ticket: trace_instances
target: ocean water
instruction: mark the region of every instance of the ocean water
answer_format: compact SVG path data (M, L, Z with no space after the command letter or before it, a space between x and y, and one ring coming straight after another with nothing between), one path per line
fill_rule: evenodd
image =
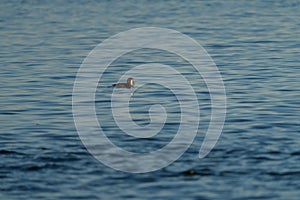
M1 2L0 15L0 199L201 199L298 199L300 195L300 64L300 1L180 1L175 0L160 2L143 0L139 1L5 1ZM147 113L151 104L161 103L170 115L162 133L150 139L134 139L121 133L112 119L107 95L112 91L110 84L116 82L121 74L131 67L149 62L161 62L180 67L197 89L201 114L201 119L197 136L188 150L176 161L167 167L151 173L135 174L117 171L102 164L90 154L80 140L75 127L72 111L72 93L77 71L85 58L94 47L104 40L122 31L148 26L174 29L192 37L204 47L217 65L223 78L227 96L227 114L223 132L214 149L206 158L199 159L198 152L209 123L211 110L210 95L203 81L197 82L193 77L194 70L188 67L184 68L187 64L174 55L159 51L146 49L124 56L113 63L105 79L106 87L98 87L96 95L96 108L98 119L113 143L129 151L136 152L150 152L161 148L171 140L179 126L180 114L179 104L172 93L157 92L165 89L158 85L149 85L145 88L137 89L130 107L133 118L138 125L144 126L150 123Z

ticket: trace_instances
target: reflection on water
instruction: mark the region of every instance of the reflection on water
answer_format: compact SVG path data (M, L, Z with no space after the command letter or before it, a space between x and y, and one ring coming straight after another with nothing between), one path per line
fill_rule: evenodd
M0 8L0 45L1 68L0 73L0 143L0 187L2 199L83 199L112 198L151 199L155 198L228 199L299 199L299 158L300 154L299 137L299 98L299 47L299 2L293 0L280 2L254 1L230 1L188 2L171 0L167 2L131 1L119 2L103 1L99 2L21 1L3 1ZM136 125L147 126L150 121L148 114L150 105L158 102L164 106L168 115L166 123L160 133L151 138L134 138L123 133L116 125L111 114L111 84L118 82L120 76L133 67L143 64L156 63L175 66L196 88L199 101L201 118L198 134L193 144L179 160L166 168L153 173L139 174L130 174L114 171L95 160L84 148L76 132L72 115L72 89L76 73L82 61L96 45L113 34L130 29L145 26L154 26L170 28L180 31L192 37L205 47L221 71L226 87L228 102L227 118L223 133L215 149L204 159L198 160L198 152L210 119L210 96L203 80L196 78L194 69L183 59L173 54L157 50L145 49L124 55L114 62L105 73L101 84L97 87L96 100L96 109L99 122L113 143L131 152L152 152L164 146L172 139L179 126L179 104L172 92L159 85L150 84L137 87L134 95L129 102L131 115ZM130 95L129 91L118 91L124 95Z

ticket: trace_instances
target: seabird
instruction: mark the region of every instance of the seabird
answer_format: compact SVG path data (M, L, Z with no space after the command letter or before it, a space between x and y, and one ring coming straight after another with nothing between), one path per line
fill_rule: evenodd
M127 83L118 83L111 85L118 88L125 88L132 89L134 86L134 78L128 78L127 81Z

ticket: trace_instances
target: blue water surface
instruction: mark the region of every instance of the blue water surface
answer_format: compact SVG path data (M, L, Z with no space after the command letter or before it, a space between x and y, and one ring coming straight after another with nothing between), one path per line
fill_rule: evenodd
M0 9L0 199L182 199L298 199L300 195L300 55L300 2L296 0L280 1L233 1L182 1L178 0L162 1L59 1L3 0ZM222 74L227 94L227 115L223 132L217 144L211 153L203 159L198 159L198 152L210 119L210 96L202 79L197 83L201 114L199 133L194 142L181 158L167 167L151 173L133 174L117 171L102 164L89 153L79 139L72 116L72 90L77 71L83 60L93 48L105 39L122 31L145 26L163 27L177 30L195 39L208 51ZM180 110L177 100L172 93L160 93L157 97L157 91L163 89L157 85L151 85L141 93L137 93L131 110L137 124L142 126L150 123L147 115L150 104L159 102L165 106L171 117L162 134L150 139L133 139L123 134L116 126L109 111L109 101L101 94L112 92L110 87L98 88L96 96L96 108L99 120L113 143L129 151L138 152L149 152L161 148L171 140L179 126ZM119 65L129 67L148 62L160 62L188 66L183 62L177 62L175 57L154 50L136 52L136 56L121 58L113 64L111 69L117 71ZM105 81L109 85L119 79L119 74L108 72ZM183 73L190 74L189 79L193 83L193 68L183 68Z

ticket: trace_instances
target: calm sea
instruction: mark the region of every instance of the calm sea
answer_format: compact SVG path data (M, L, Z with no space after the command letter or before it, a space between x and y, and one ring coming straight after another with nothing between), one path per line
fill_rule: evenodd
M0 9L0 199L181 199L298 199L300 195L300 50L300 2L296 0L282 1L233 1L184 1L176 0L164 1L82 1L59 1L3 0ZM133 174L113 170L95 159L86 149L80 140L75 127L72 114L72 90L77 71L84 59L94 47L107 38L122 31L145 26L168 28L179 31L195 39L208 51L222 74L227 94L227 116L222 135L212 152L204 159L198 159L198 151L200 147L210 119L210 97L203 81L199 83L199 96L201 116L198 134L192 145L177 161L165 168L151 173ZM96 110L102 126L107 129L108 137L117 145L134 152L142 152L159 149L169 142L177 129L180 111L175 97L170 93L157 95L158 85L148 86L148 92L137 93L132 112L138 125L149 124L149 119L146 115L150 104L161 102L171 114L170 123L167 123L163 134L152 139L135 140L121 134L114 124L102 93L111 92L111 88L98 88L96 99ZM165 56L164 52L146 50L119 59L112 67L124 66L131 67L145 62L162 60L166 63L174 61L172 56ZM107 83L118 81L118 73L108 73ZM193 74L193 70L184 72ZM189 81L195 81L191 75Z

